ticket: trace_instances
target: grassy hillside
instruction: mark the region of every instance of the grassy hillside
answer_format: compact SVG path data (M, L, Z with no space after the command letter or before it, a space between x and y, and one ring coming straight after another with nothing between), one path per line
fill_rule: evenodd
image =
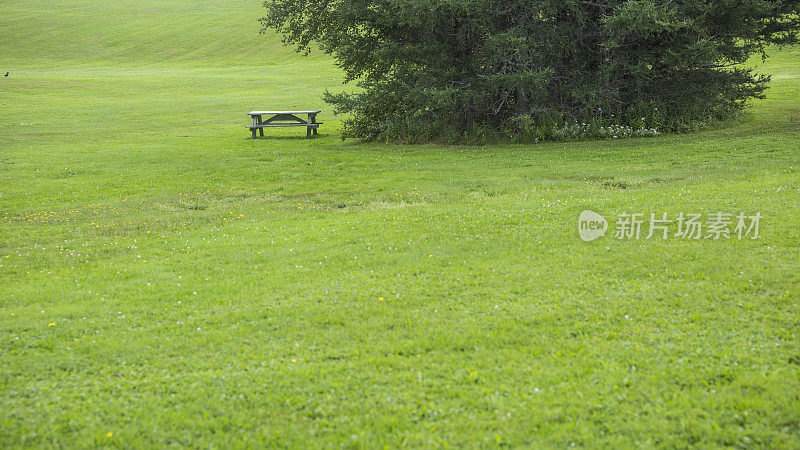
M319 98L324 89L341 89L339 71L323 56L302 59L272 36L257 36L258 1L0 2L0 72L0 125L0 447L226 447L533 446L537 447L722 446L794 448L800 446L800 277L800 48L777 50L758 70L775 75L767 100L755 102L743 121L722 129L647 139L468 147L375 145L337 139L337 120L326 111L320 139L306 141L301 130L268 130L268 139L249 140L246 112L255 108L326 108ZM619 213L762 213L761 239L657 239L580 241L576 231L580 211L594 209L613 222Z
M214 67L234 64L256 66L283 62L294 55L295 51L283 47L275 35L260 36L258 18L262 16L263 9L259 0L135 0L122 2L59 0L51 1L31 0L27 1L5 0L0 5L0 61L14 67L56 68L65 65L104 65L163 64Z

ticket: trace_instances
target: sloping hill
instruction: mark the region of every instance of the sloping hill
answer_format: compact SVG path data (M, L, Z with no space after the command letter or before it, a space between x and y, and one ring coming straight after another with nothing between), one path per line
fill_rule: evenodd
M264 11L259 0L169 0L134 0L122 2L107 0L78 1L62 0L47 1L9 0L0 3L0 60L9 66L22 67L68 64L102 64L113 63L123 65L150 63L208 66L224 64L237 65L260 65L279 62L295 54L293 50L282 46L279 38L272 33L260 35L258 19Z

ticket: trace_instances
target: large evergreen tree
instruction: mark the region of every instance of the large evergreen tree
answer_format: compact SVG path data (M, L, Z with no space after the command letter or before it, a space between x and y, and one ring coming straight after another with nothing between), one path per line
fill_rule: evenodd
M578 134L608 126L676 130L736 115L749 99L762 97L769 79L740 66L754 54L765 55L765 46L797 43L800 26L800 0L395 0L267 0L263 26L280 31L287 43L307 52L314 43L332 56L347 74L347 81L356 81L360 89L354 94L325 95L337 112L350 113L345 123L344 137L405 141L440 139L450 140L487 133L547 138L563 136L564 130L577 129Z

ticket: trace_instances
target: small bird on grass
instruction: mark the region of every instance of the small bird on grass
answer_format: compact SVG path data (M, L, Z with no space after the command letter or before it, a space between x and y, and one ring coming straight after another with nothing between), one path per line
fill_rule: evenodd
M4 77L8 77L9 76L9 72L7 72L4 76Z

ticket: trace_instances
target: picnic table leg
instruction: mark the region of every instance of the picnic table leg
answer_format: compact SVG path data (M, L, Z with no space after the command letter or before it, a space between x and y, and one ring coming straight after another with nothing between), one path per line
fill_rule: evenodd
M252 136L253 139L256 139L256 134L257 130L256 126L260 124L260 116L258 116L254 115L253 117L252 115L253 123L253 128L251 128Z
M316 114L312 114L310 118L311 122L315 124L316 124ZM313 136L316 136L317 134L317 130L318 126L314 126L316 127L313 127L312 132Z
M262 117L263 116L259 115L257 117L257 124L260 125L264 122L262 122ZM262 126L261 128L259 128L260 137L264 137L264 130Z
M306 138L308 139L311 138L312 128L311 124L313 123L313 114L309 113L308 115L307 124L307 134Z

